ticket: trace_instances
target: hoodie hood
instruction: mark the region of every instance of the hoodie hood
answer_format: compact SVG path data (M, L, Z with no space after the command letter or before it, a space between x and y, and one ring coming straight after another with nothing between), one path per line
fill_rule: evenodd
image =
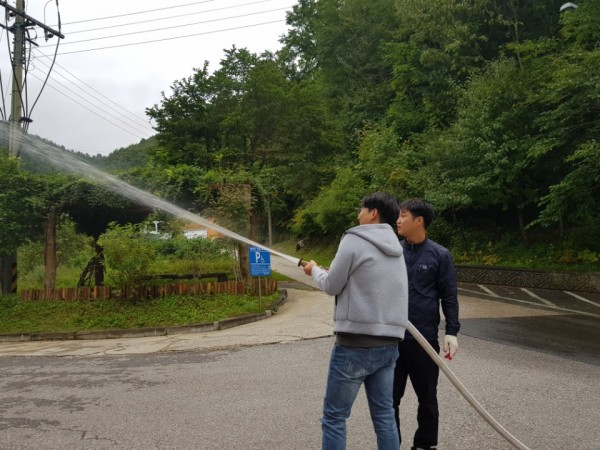
M389 224L366 224L364 225L360 225L347 230L345 234L353 234L367 241L379 249L388 256L400 256L404 253L398 237Z

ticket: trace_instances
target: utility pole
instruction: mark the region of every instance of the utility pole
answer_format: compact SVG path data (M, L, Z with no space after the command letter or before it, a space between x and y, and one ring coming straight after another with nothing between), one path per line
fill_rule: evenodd
M24 17L20 14L16 14L13 28L14 40L14 45L12 65L12 72L13 76L12 85L11 110L11 114L9 118L10 130L9 151L12 156L18 157L20 153L19 137L20 129L22 126L21 120L23 108L23 69L25 61L24 49L25 23ZM17 0L16 5L16 11L24 14L24 0Z
M13 72L11 114L10 121L18 123L21 116L22 107L22 100L21 96L24 58L23 50L24 36L25 31L24 22L24 17L19 14L15 14L15 22L13 26L14 41L13 60L12 64ZM17 12L24 13L24 0L17 0L16 5Z
M24 59L24 37L25 29L23 16L16 14L12 32L14 35L14 44L12 66L12 73L13 77L12 84L11 113L9 120L9 152L11 156L18 157L20 152L19 143L19 136L21 124L20 121L22 110L23 71ZM0 266L1 284L0 289L2 294L13 293L17 293L17 256L16 251L0 257ZM15 9L19 12L24 13L24 0L17 0Z
M47 36L57 36L64 39L64 35L29 16L25 12L25 0L16 0L15 8L6 1L0 1L0 6L4 7L7 15L14 15L15 20L13 26L8 29L14 34L14 42L12 64L12 74L13 78L12 85L11 112L9 120L9 151L11 156L18 157L20 153L20 140L23 124L31 120L27 117L23 117L24 110L23 106L24 88L23 74L25 63L25 36L26 28L37 26L43 28ZM17 253L13 253L0 257L0 294L17 293Z

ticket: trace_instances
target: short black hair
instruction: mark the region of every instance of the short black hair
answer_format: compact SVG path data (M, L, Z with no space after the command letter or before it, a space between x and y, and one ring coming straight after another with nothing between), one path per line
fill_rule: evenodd
M399 207L401 211L409 211L414 218L423 217L425 230L427 229L432 222L434 217L434 210L432 205L419 198L412 199L406 200L400 203Z
M381 223L388 223L395 230L397 220L399 215L400 209L396 200L393 196L384 192L377 192L367 195L362 199L361 206L370 210L373 209L377 209L379 214Z

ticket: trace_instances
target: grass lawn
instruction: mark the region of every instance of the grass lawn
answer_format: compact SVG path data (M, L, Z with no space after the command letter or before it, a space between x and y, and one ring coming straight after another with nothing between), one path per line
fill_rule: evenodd
M174 326L210 322L227 318L262 312L280 297L275 293L269 296L262 296L260 304L258 296L219 295L193 296L171 296L157 299L132 301L114 299L89 302L24 302L15 295L0 296L0 334L56 332L68 332L122 328L127 329L132 328Z

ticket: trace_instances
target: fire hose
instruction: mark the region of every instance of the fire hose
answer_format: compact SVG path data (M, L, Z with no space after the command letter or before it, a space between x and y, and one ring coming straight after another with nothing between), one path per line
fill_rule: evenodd
M407 328L408 332L412 335L447 377L459 392L484 420L490 424L496 431L516 448L522 450L528 450L530 449L526 446L501 425L493 416L491 416L466 388L462 383L450 369L439 355L410 321Z
M466 388L446 364L440 356L412 323L408 322L407 331L416 339L419 344L427 353L435 363L442 371L458 391L484 420L505 439L512 445L519 450L530 450L527 446L520 441L507 430L489 413L482 406ZM308 263L301 259L298 262L298 266L304 266Z

